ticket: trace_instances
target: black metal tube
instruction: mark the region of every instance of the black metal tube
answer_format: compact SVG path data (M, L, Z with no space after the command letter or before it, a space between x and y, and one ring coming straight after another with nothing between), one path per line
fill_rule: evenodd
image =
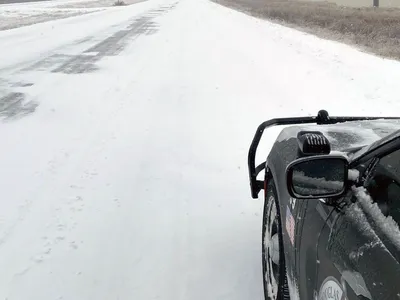
M318 117L295 117L291 118L281 118L273 119L266 121L259 125L251 143L248 154L248 167L251 191L251 195L254 199L258 198L258 194L263 187L263 181L257 181L256 176L264 169L259 166L256 169L255 162L255 158L257 149L260 141L265 129L273 126L286 125L305 124L309 124L313 123L325 125L326 124L333 124L354 121L361 121L383 119L400 119L399 117L329 117L326 119L321 119Z

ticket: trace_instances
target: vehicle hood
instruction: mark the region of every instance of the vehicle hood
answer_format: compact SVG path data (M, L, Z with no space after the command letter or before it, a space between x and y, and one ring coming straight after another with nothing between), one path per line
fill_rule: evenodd
M392 120L378 119L380 120L358 121L341 123L329 125L299 125L287 127L283 129L277 139L278 142L292 138L296 138L299 131L320 131L327 137L331 144L331 151L350 152L351 149L358 148L371 144L387 136L392 134L400 129L400 120Z

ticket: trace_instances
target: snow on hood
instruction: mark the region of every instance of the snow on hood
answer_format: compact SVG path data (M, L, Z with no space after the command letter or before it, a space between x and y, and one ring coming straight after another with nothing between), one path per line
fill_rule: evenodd
M380 119L378 120L347 122L330 125L299 125L287 127L282 130L277 139L278 142L290 139L291 138L296 138L299 131L321 131L328 139L330 141L332 150L343 150L367 145L373 143L382 138L391 134L400 129L400 120L390 120Z

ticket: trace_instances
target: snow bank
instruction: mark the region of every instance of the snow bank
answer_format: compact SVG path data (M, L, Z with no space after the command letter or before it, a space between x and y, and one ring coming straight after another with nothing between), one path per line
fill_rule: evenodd
M42 10L44 9L36 10L37 9L29 10L11 10L7 9L7 10L0 11L0 30L6 30L39 23L54 20L76 16L93 12L99 11L102 9L50 9Z
M24 26L65 18L101 11L107 9L113 8L115 0L87 0L83 1L50 1L33 3L22 3L11 5L0 5L0 30L7 30ZM136 4L145 0L126 0L123 2L127 5Z

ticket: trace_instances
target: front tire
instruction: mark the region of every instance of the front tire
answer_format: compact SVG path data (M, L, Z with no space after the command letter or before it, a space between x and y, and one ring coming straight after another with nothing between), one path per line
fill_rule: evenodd
M282 228L281 223L281 217L279 207L279 202L274 181L272 177L267 179L267 185L265 193L265 197L263 217L262 236L262 261L263 273L264 293L265 299L274 300L290 300L287 283L283 244Z

